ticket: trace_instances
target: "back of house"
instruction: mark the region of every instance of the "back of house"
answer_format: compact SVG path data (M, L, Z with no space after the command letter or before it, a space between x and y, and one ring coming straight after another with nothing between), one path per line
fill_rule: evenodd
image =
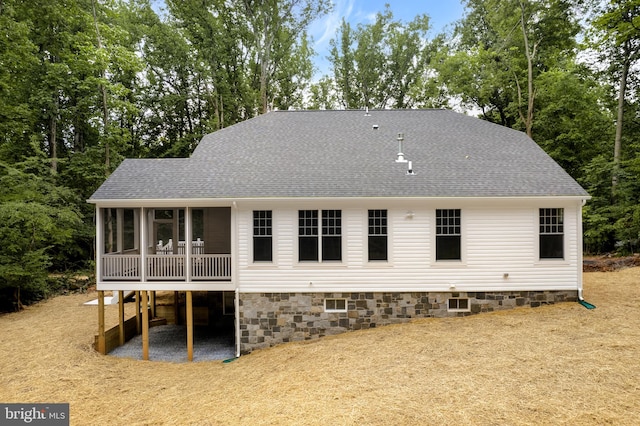
M523 133L465 115L445 110L275 111L206 135L189 159L125 160L88 201L97 205L97 284L100 291L206 292L202 317L207 325L227 328L235 335L238 354L284 342L311 339L350 330L375 327L421 317L456 316L528 305L534 306L582 297L582 208L589 195L532 140Z

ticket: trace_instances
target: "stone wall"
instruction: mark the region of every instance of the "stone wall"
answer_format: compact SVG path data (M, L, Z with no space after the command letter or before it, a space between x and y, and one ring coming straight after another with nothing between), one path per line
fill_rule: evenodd
M565 301L577 301L577 291L566 291L502 292L497 293L481 292L426 292L408 293L386 292L342 293L240 293L240 327L241 353L245 354L257 349L263 348L286 342L309 340L353 330L372 328L385 325L406 322L414 318L461 316L525 306L536 307L542 305ZM469 303L469 312L448 312L448 298L467 298ZM346 299L347 312L326 312L324 306L325 299Z

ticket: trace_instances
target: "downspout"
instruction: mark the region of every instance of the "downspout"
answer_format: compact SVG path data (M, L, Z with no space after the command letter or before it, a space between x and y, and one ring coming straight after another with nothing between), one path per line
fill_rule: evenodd
M578 242L577 246L578 250L577 274L578 278L578 302L582 305L588 309L594 309L596 306L589 303L584 300L583 295L583 234L582 211L582 207L584 207L586 203L587 199L583 199L580 206L577 210L577 223L578 229L577 236Z
M240 296L238 278L238 260L239 256L238 247L239 245L238 240L239 236L238 227L238 222L237 218L238 210L236 201L232 201L232 213L231 217L232 233L232 279L235 285L235 296L234 300L235 310L235 319L236 351L236 358L240 357L240 307L239 298Z

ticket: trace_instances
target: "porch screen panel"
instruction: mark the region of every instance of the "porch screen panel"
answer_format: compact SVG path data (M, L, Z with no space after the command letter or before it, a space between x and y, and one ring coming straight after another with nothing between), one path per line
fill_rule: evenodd
M254 262L261 261L272 261L272 211L253 211L253 254Z
M205 239L204 230L204 209L191 209L191 237L186 236L186 241L191 241L191 253L195 255L200 255L204 254L204 243Z
M138 236L136 232L137 230L137 225L135 222L136 217L133 209L124 209L123 214L123 218L124 222L123 227L123 250L132 250L137 249L138 244L137 242Z
M300 210L299 213L299 242L298 240L299 261L318 261L318 210Z
M104 253L115 253L118 249L117 239L118 235L117 213L117 209L113 208L107 208L103 210L103 233L104 249Z

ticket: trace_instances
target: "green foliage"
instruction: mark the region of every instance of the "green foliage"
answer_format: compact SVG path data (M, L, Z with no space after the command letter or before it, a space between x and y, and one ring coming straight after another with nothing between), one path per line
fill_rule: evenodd
M640 232L640 134L637 61L640 55L640 0L466 0L466 13L452 34L431 35L429 17L421 14L407 23L395 19L389 6L376 15L374 22L353 27L344 20L331 44L331 74L311 84L314 51L307 31L311 22L329 11L329 0L281 0L229 2L220 0L166 0L165 14L159 17L148 0L101 1L95 0L1 0L0 5L0 242L0 287L33 299L53 288L66 288L46 279L49 272L85 267L93 258L93 206L84 202L125 157L182 157L190 155L202 136L274 108L402 108L456 106L479 113L482 118L516 129L530 131L537 142L591 193L593 198L584 209L585 246L588 251L637 251ZM595 51L591 69L583 64L586 50ZM576 11L587 4L587 21L578 21Z
M536 136L536 142L576 179L583 178L584 166L597 156L612 153L613 132L611 111L602 104L602 100L606 98L606 92L591 73L582 67L576 67L569 70L550 70L540 75L537 80L539 89L537 97L537 106L536 117L533 129Z
M343 20L335 39L331 41L330 59L333 73L332 80L327 75L311 89L314 107L333 108L406 108L442 105L439 87L429 83L433 81L430 64L432 58L435 54L433 48L434 44L426 41L429 28L429 18L424 15L416 16L409 24L394 19L388 4L384 11L377 14L375 22L366 25L361 24L354 30L349 23Z
M26 173L0 162L0 242L0 288L10 288L24 290L34 293L47 294L46 278L56 252L71 240L82 221L77 208L77 201L70 192L30 173Z

